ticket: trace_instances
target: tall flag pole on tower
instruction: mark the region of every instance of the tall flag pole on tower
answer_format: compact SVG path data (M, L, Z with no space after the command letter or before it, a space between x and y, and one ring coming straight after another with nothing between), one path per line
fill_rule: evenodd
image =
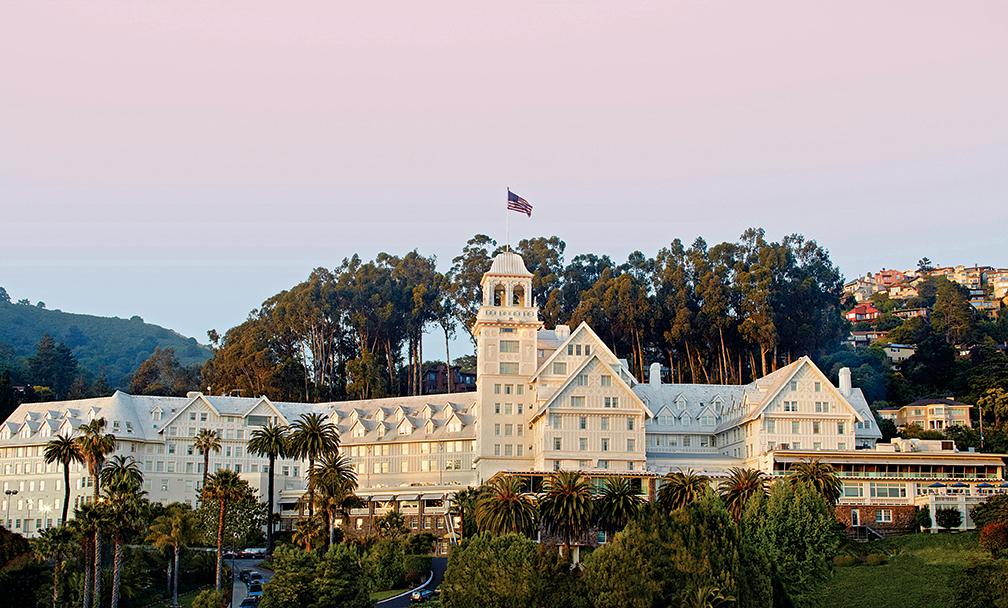
M532 211L532 205L527 200L511 191L508 186L507 193L507 210L525 213L530 219ZM506 214L506 250L510 251L509 224L510 215Z

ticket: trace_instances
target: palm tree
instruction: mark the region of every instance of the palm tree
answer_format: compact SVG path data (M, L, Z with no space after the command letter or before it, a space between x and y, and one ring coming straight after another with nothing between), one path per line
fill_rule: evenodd
M306 551L310 552L314 541L320 537L322 530L322 524L317 517L311 517L309 518L301 518L298 522L295 530L292 536L292 541L295 545L303 547Z
M67 521L71 490L70 485L70 465L73 461L82 464L83 460L76 441L67 435L59 435L46 444L44 452L44 459L47 464L62 463L64 472L64 497L61 524L66 525Z
M326 453L314 466L313 475L318 485L318 489L322 497L328 521L329 545L332 546L334 542L334 526L336 514L341 508L349 496L353 496L358 484L357 476L350 459L335 453Z
M314 515L315 490L314 465L316 460L328 453L337 453L339 446L339 437L335 425L327 421L323 415L318 413L306 413L292 424L290 438L290 456L304 460L308 460L307 474L309 519Z
M451 508L453 512L458 514L462 524L461 536L464 538L468 536L465 532L467 528L470 530L475 530L476 503L481 491L477 488L469 487L462 490L456 491L453 496L451 502Z
M82 597L83 601L82 608L90 608L93 591L92 587L94 571L93 560L94 553L92 544L95 537L100 531L103 522L97 504L83 504L75 510L75 518L68 524L81 544L84 568Z
M537 524L538 514L532 496L524 492L521 480L516 477L501 477L492 481L481 490L476 502L476 510L475 517L478 528L496 534L515 533L529 535Z
M144 501L142 489L143 475L136 461L131 457L116 455L101 470L100 479L104 489L105 500L103 504L108 514L108 524L113 536L113 576L111 598L111 608L118 608L121 583L121 572L123 535L135 527Z
M65 563L63 558L71 550L71 546L74 542L74 534L66 525L54 528L48 528L42 531L33 545L33 549L41 560L52 560L53 564L52 589L52 602L53 608L57 608L63 579L61 575Z
M622 530L630 521L639 514L644 501L632 487L629 479L621 477L608 477L600 491L596 504L596 519L600 528L610 535Z
M223 563L223 538L226 507L229 502L239 500L244 496L247 485L235 472L228 469L221 469L210 476L206 485L203 489L203 500L218 502L219 508L217 538L217 565L215 583L216 590L220 592Z
M195 518L189 506L183 503L174 503L168 507L166 513L153 521L145 539L159 549L172 549L173 555L172 607L179 608L178 594L180 555L181 551L197 538Z
M103 486L116 486L117 490L139 489L143 482L143 475L136 460L130 456L116 455L104 465L100 473L100 478Z
M274 484L275 462L277 458L286 458L288 450L287 428L272 423L253 431L247 445L247 452L263 457L268 457L269 461L268 480L268 521L266 542L267 546L267 554L271 554L273 549L274 517Z
M590 479L579 471L558 471L549 476L544 482L544 492L539 502L540 513L547 530L563 538L566 555L570 556L571 545L574 538L583 536L592 522L593 510L593 489Z
M727 479L721 482L719 489L720 494L727 509L736 522L740 520L743 512L748 502L753 496L766 494L768 481L766 474L759 470L747 468L732 467L728 470L729 474Z
M203 475L202 486L206 486L209 474L209 458L211 450L220 453L221 449L221 440L216 431L208 429L202 429L196 433L194 440L193 445L196 450L200 451L203 456Z
M710 490L709 479L705 476L698 474L691 469L667 473L663 478L664 482L658 493L657 502L665 509L670 511L682 508L700 499Z
M100 495L100 488L99 475L102 469L106 456L115 451L115 435L105 432L106 422L104 418L98 418L80 427L82 435L76 438L80 456L87 466L93 481L93 500L97 502Z
M820 493L831 506L836 505L842 493L842 484L833 467L816 459L809 459L801 462L792 467L788 479L793 483L803 483L807 484Z
M99 608L102 600L103 569L102 565L103 545L103 535L110 525L110 514L106 504L100 502L95 502L90 515L91 519L90 524L93 534L93 542L92 546L94 555L92 559L93 571L93 608Z
M111 608L118 608L120 598L123 539L124 535L138 527L141 513L144 508L144 493L141 489L142 479L137 463L118 455L103 471L103 481L105 485L105 506L108 513L108 525L112 532L113 540L113 574L111 596Z

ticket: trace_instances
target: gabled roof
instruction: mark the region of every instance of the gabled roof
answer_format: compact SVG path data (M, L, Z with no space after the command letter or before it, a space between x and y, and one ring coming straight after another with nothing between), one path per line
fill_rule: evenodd
M594 361L598 361L600 365L607 368L606 362L593 350L592 355L588 356L574 372L569 374L567 378L564 382L536 412L528 422L533 422L545 413L561 394L575 381L576 377ZM623 380L620 374L615 374L614 376L617 382L632 396L647 415L648 418L653 418L654 414L638 395L634 391L632 387Z
M864 421L864 416L825 376L811 361L806 355L796 361L758 380L755 384L763 384L764 388L758 388L761 392L765 390L766 394L747 415L742 418L743 422L751 420L762 414L769 405L799 371L807 367L813 369L821 378L828 391L845 404L855 415L857 421Z
M583 322L568 335L566 339L559 343L559 344L550 356L546 358L541 366L537 369L529 380L531 382L538 378L556 358L560 356L566 349L567 344L572 343L579 334L586 333L594 339L596 348L592 348L592 355L588 357L595 356L597 347L602 347L616 359L615 355L596 334L587 323Z

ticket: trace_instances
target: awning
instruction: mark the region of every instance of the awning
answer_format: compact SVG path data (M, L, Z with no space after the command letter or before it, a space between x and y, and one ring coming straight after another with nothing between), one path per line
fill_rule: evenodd
M1000 485L1000 487L1004 488L1008 488L1008 481L1004 482L1003 481Z
M969 484L968 484L961 482L957 482L953 484L952 483L951 487L960 488L965 487L969 487Z
M419 499L424 500L443 500L446 498L446 494L424 494L419 497Z
M987 454L973 453L935 453L932 457L920 452L878 452L872 455L863 454L869 450L864 450L854 453L849 456L836 454L822 455L817 457L821 462L830 464L835 466L843 464L866 464L895 466L900 465L925 465L988 466L1004 466L1004 460ZM777 462L794 463L808 460L811 456L780 454L773 456Z
M396 497L397 501L415 501L420 497L416 494L403 494Z
M926 487L935 488L942 488L946 487L946 485L940 482L937 482L930 484Z
M990 488L995 486L986 482L982 482L975 487L980 488Z

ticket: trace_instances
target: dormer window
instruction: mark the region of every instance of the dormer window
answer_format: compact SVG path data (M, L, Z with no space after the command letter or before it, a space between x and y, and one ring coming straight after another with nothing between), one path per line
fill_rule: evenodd
M162 411L160 408L156 408L151 412L153 421L158 422L162 421Z

